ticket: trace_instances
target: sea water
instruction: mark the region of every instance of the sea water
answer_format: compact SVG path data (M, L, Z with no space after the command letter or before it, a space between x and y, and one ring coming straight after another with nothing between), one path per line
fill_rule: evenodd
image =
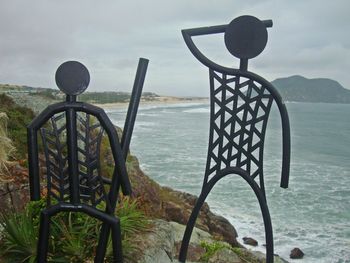
M292 248L299 247L305 254L304 258L297 261L302 263L313 262L327 263L332 262L350 262L350 105L315 103L286 103L290 119L292 146L290 177L289 188L285 190L279 187L281 168L281 124L278 111L275 107L271 113L266 135L264 159L264 173L267 199L273 226L275 253L287 259ZM209 105L198 103L185 103L181 104L148 105L140 107L130 150L139 158L142 168L146 174L159 183L181 191L185 191L197 196L200 192L206 161L209 119ZM254 238L260 243L256 250L265 251L265 242L263 221L257 199L247 183L238 176L228 176L220 181L213 189L207 200L212 210L230 220L237 230L240 242L245 235ZM126 109L114 109L107 112L115 124L122 126L126 113Z

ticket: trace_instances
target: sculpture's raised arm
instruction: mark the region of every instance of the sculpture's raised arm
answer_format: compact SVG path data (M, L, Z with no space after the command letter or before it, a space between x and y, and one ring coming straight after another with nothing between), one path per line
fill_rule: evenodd
M226 33L230 27L230 26L234 20L230 24L220 25L207 27L203 27L187 29L182 30L182 34L185 42L192 54L203 64L208 67L221 72L228 74L234 74L235 69L226 67L218 64L214 62L204 55L198 48L195 44L192 38L196 36L201 36L215 34ZM273 23L272 20L264 20L261 21L266 28L272 27Z

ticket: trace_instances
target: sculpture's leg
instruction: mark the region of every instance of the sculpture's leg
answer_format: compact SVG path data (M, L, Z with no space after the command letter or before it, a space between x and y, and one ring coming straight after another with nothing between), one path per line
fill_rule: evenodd
M253 190L259 202L263 218L265 230L266 248L266 263L273 263L274 259L273 254L274 249L273 246L273 234L271 220L268 207L266 202L264 193L261 190L256 182L246 173L239 169L232 169L232 168L223 171L214 176L207 184L203 189L194 207L186 227L180 250L179 261L183 263L186 262L187 252L190 240L194 226L200 210L206 198L214 186L218 181L224 177L229 174L237 174L247 181Z
M100 231L100 235L98 244L94 261L94 263L103 263L104 261L106 251L107 247L108 239L110 232L110 228L108 224L104 223L103 223Z
M274 252L273 241L273 236L272 225L269 211L266 200L265 193L251 177L243 173L237 173L243 178L244 178L251 187L253 190L258 200L260 207L262 213L265 231L266 249L266 263L273 263L274 259L273 250Z
M272 225L268 207L266 201L265 195L264 194L253 180L251 178L252 182L253 183L249 183L250 185L253 189L258 199L262 214L264 223L265 230L266 248L266 263L273 263L274 259L273 253L274 249L273 244L273 236Z
M209 191L203 191L200 195L193 209L189 219L187 223L186 227L181 246L179 256L179 261L181 262L185 262L186 260L188 248L193 229L195 225L195 223L201 208L207 196L210 191L210 188Z
M113 257L113 262L117 263L121 263L123 262L122 251L121 230L120 225L120 221L116 219L116 220L111 223L111 224L107 222L103 222L100 232L100 237L95 256L94 263L103 263L104 261L107 247L109 234L110 234L110 230L112 230L112 235Z
M118 263L123 263L122 246L120 223L118 219L112 226L112 237L113 255L113 262Z
M49 240L50 224L50 216L46 209L41 212L40 218L39 237L39 238L37 246L37 262L39 263L43 263L47 262L47 257Z

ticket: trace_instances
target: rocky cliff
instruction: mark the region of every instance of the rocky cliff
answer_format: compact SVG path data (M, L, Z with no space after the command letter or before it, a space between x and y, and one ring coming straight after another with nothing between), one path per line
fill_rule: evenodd
M126 163L133 190L132 198L138 199L139 207L148 217L150 221L151 229L135 238L135 242L138 246L140 253L136 253L130 262L149 263L158 263L176 262L184 229L196 201L197 197L187 193L176 191L170 188L161 186L147 176L140 168L137 158L129 154ZM264 257L260 254L255 254L243 248L237 240L237 233L234 227L223 217L212 213L207 203L205 203L198 217L196 227L192 237L188 255L188 259L192 262L237 262L264 262ZM25 159L13 162L9 169L9 176L6 176L6 180L0 180L0 209L3 213L7 210L21 210L29 200L28 172ZM103 160L102 171L108 177L109 166L113 160L107 146L102 145L101 156ZM40 172L45 173L44 164Z
M162 187L144 174L140 168L136 157L129 155L127 163L128 171L133 187L133 198L137 198L140 204L140 208L148 215L150 221L151 229L137 236L134 241L139 248L139 252L134 254L132 260L126 260L130 263L164 263L177 262L182 236L189 216L197 198L190 194L173 190L167 187ZM234 228L226 219L211 212L209 207L206 203L202 209L197 222L190 244L188 256L188 262L239 263L250 262L255 263L264 262L264 254L253 252L242 247L236 239L237 234ZM0 211L13 210L21 210L29 200L28 171L18 163L10 167L11 180L0 182ZM203 241L213 247L215 253L209 253L203 245ZM281 259L276 256L276 262L286 262Z

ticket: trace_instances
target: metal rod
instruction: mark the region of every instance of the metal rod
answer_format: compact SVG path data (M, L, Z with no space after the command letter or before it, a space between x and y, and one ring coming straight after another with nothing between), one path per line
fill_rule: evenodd
M66 109L67 127L67 137L68 159L69 178L70 184L69 183L70 190L70 201L74 204L79 204L79 190L78 167L78 163L77 140L77 136L76 117L76 113L73 108Z
M240 59L240 70L245 71L247 71L248 67L248 59Z
M225 32L228 25L226 24L222 25L212 26L206 27L202 27L189 29L185 29L185 30L189 35L193 36L197 36L213 34L223 33ZM269 28L273 26L273 21L271 20L262 20L261 22L267 27L265 28Z
M29 169L30 191L30 195L31 201L36 201L40 200L40 190L39 169L38 150L37 131L31 128L27 128L27 132L28 152L28 163Z
M133 131L135 121L141 97L144 82L148 66L149 60L144 58L140 58L139 61L137 70L133 87L126 118L122 137L121 141L121 145L124 156L126 158L128 152Z
M132 92L130 100L127 114L124 127L123 134L121 140L121 145L124 158L126 159L129 148L134 126L135 121L141 96L144 82L149 60L140 57L139 61ZM110 232L110 225L104 223L101 228L100 232L100 236L97 249L96 254L94 261L95 263L99 263L104 261L108 239ZM113 191L114 196L110 200L113 212L116 205L119 188L119 184Z

